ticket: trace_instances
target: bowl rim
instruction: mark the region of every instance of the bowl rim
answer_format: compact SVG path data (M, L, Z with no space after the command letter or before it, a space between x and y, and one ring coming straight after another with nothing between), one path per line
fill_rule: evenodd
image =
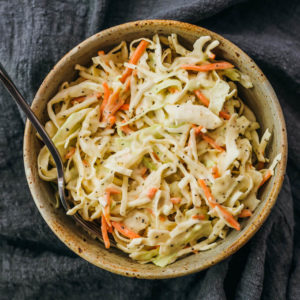
M242 50L230 41L218 34L205 28L187 23L173 20L150 20L140 20L121 24L101 31L84 40L73 48L59 60L47 75L38 90L30 107L34 110L44 91L52 80L55 74L56 69L59 69L68 59L74 53L80 48L84 47L94 40L99 38L99 36L117 33L120 30L134 28L135 26L160 25L171 27L173 26L208 35L213 36L220 41L229 45L238 53L242 53L252 64L256 72L260 74L268 88L268 92L273 102L275 110L280 121L280 126L282 130L281 150L282 158L276 168L276 173L272 187L268 197L261 211L252 221L248 228L241 236L222 252L209 258L201 266L191 268L187 270L184 268L176 273L167 274L163 273L151 275L143 275L143 271L133 270L129 273L115 265L105 264L105 261L101 262L91 258L83 252L78 252L76 245L67 243L63 230L55 230L52 222L50 222L50 218L46 212L40 208L38 196L38 186L31 180L33 173L31 169L29 156L30 150L30 133L33 125L27 119L24 134L23 152L24 158L24 167L29 188L33 199L41 215L56 236L71 250L84 259L98 267L117 274L129 277L135 277L147 279L161 279L178 277L191 274L205 269L225 259L234 253L250 240L268 217L280 191L284 178L287 160L287 138L285 121L281 107L277 97L272 87L266 77L261 70L251 58Z

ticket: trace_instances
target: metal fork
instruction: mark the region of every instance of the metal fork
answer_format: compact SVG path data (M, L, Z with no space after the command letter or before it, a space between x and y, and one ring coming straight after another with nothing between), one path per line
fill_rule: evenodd
M57 149L48 135L43 126L33 112L30 107L24 99L5 70L0 62L0 78L4 85L11 95L19 107L22 109L37 131L50 152L55 162L57 170L57 180L59 196L60 200L65 211L71 208L69 204L66 200L65 188L64 171L63 164L59 153ZM71 217L87 231L95 236L102 241L101 226L94 223L86 221L77 213L69 217Z

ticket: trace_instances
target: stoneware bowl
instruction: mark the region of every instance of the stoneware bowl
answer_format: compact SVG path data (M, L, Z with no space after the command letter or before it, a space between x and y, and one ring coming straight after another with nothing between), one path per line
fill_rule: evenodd
M200 27L181 22L162 20L144 20L125 24L108 29L94 35L81 43L64 56L54 67L43 82L36 95L32 104L32 109L43 123L47 120L46 109L47 102L57 93L59 85L76 77L74 69L75 64L88 65L92 56L95 56L98 50L108 50L123 40L129 41L141 37L151 37L156 33L167 35L174 33L178 34L180 40L186 47L190 47L197 38L206 34L220 41L216 56L231 62L251 78L255 88L247 90L240 87L239 92L245 101L255 113L262 127L262 132L268 127L272 133L272 138L267 149L267 153L271 160L279 153L282 153L282 158L276 169L275 174L263 188L259 196L262 201L252 217L242 223L242 230L238 232L233 230L224 241L214 249L183 258L164 268L158 267L152 264L140 264L132 260L118 249L105 249L101 242L93 239L67 216L62 208L56 209L53 204L54 195L48 183L41 180L38 175L37 158L41 145L36 137L34 127L27 121L24 139L24 162L27 179L35 203L45 221L61 241L77 254L94 265L112 272L126 276L151 279L158 279L182 276L202 270L215 264L233 254L249 240L265 221L275 203L283 181L286 166L287 152L287 141L285 124L281 108L274 92L266 77L254 62L241 49L217 34Z

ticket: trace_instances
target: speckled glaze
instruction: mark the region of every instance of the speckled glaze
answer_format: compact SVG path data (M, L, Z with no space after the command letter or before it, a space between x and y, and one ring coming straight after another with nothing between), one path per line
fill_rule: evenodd
M249 75L254 85L252 89L248 90L240 88L239 92L241 96L254 111L263 129L269 128L273 134L267 150L271 161L277 153L282 153L282 158L276 169L275 174L263 188L259 196L262 201L252 217L242 223L242 228L240 232L232 231L224 241L214 249L183 258L164 268L158 267L152 264L140 264L132 260L118 249L105 249L101 242L93 239L69 218L62 209L55 209L52 203L54 197L48 184L39 178L37 167L37 158L41 145L37 139L32 125L27 121L25 130L24 143L24 162L27 180L34 200L42 216L57 237L73 251L84 259L97 266L112 272L126 276L150 279L172 278L189 274L205 269L232 255L250 239L265 221L275 203L284 178L287 156L287 144L286 129L282 111L276 96L270 84L262 72L253 61L245 53L232 43L217 34L203 28L185 23L165 20L147 20L128 23L108 29L94 35L77 46L64 56L54 67L43 82L36 95L31 107L42 122L47 120L46 107L47 103L57 92L59 86L62 82L74 79L76 75L74 68L76 63L86 65L90 63L90 58L96 54L98 50L107 50L123 40L130 41L139 37L151 37L154 33L165 34L177 33L180 37L180 41L188 47L199 37L203 35L209 35L221 42L216 55L231 62L243 72Z

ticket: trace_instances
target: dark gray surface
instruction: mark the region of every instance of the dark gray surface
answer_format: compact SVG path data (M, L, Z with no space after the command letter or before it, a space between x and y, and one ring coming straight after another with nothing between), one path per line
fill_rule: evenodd
M299 120L300 76L300 6L297 1L278 0L254 1L216 0L120 1L48 1L44 0L28 1L6 1L0 0L0 59L27 99L31 101L43 79L53 66L67 51L86 38L102 29L128 21L149 18L170 18L194 23L220 33L238 45L254 59L267 75L279 98L286 118L289 137L289 160L287 176L275 207L267 221L251 241L231 258L203 272L177 279L150 281L126 278L98 269L75 255L62 244L49 229L39 214L31 198L27 185L23 168L22 150L24 119L5 91L0 86L0 278L0 299L169 299L300 299L300 186L299 181L300 151L300 124Z

